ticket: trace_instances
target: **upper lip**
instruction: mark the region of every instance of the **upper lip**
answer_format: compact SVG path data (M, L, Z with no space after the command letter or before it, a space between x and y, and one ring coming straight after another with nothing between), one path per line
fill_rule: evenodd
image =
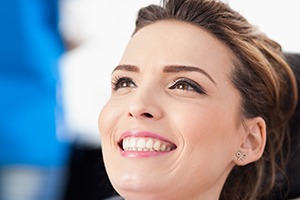
M153 132L148 131L144 131L130 130L131 131L127 131L121 134L120 138L118 142L119 146L121 146L123 140L127 137L149 137L163 141L169 143L175 148L177 147L177 145L166 138L160 135Z

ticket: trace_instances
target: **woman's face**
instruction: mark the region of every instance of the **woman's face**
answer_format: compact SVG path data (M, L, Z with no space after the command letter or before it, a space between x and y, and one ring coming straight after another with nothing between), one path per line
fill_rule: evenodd
M228 174L234 165L235 154L239 147L245 131L241 121L240 107L241 103L241 97L230 81L230 75L233 69L232 54L226 46L207 32L198 27L183 22L169 21L163 21L144 27L133 36L129 43L119 64L112 73L112 94L110 99L104 107L99 118L99 125L106 168L112 183L119 193L127 199L201 199L217 199L221 189Z

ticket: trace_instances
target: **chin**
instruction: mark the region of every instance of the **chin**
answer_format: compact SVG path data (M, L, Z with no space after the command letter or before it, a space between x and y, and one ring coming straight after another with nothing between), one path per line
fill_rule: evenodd
M161 191L153 190L145 192L143 191L139 191L138 189L134 189L128 190L121 189L116 191L126 200L158 200L162 199L173 200L183 199L177 196L176 197L172 196L173 194L166 191Z
M111 181L113 186L118 193L124 198L127 200L135 200L140 199L147 200L162 199L166 199L170 200L171 194L167 194L168 188L167 189L167 184L163 184L163 183L159 181L161 179L152 177L152 180L150 180L146 177L134 178L134 176L130 177L128 176L123 178L117 177L111 177Z

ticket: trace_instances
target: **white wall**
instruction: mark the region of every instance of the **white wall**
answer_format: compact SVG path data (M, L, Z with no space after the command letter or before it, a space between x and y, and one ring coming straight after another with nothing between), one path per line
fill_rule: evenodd
M110 74L113 67L117 65L123 50L133 30L136 15L139 8L151 3L158 4L160 0L62 0L62 30L66 37L81 45L77 48L65 54L62 59L62 73L64 82L66 117L71 132L74 133L78 141L90 145L99 145L100 141L97 126L98 115L102 107L109 97L110 93ZM285 1L279 0L228 0L229 4L235 9L245 16L251 23L256 25L270 37L281 43L285 51L300 52L300 29L299 25L300 15L300 8L298 0L289 0Z
M300 53L300 22L299 24L300 16L300 4L299 0L285 0L287 1L279 0L228 0L231 7L238 11L249 20L252 24L256 25L271 38L275 40L280 43L285 51L291 51Z

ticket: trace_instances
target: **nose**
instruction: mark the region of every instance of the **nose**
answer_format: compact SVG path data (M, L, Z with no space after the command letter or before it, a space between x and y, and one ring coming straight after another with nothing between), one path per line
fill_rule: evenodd
M128 116L132 118L141 119L149 119L156 120L160 119L163 115L162 106L161 108L161 103L157 103L159 102L158 95L156 95L148 91L149 92L143 91L145 92L140 91L139 93L137 90L136 94L133 94L130 99L130 102L128 106Z
M134 117L149 118L154 118L153 114L146 112L145 112L138 114L137 112L137 114L134 112L130 112L129 115L130 117Z

